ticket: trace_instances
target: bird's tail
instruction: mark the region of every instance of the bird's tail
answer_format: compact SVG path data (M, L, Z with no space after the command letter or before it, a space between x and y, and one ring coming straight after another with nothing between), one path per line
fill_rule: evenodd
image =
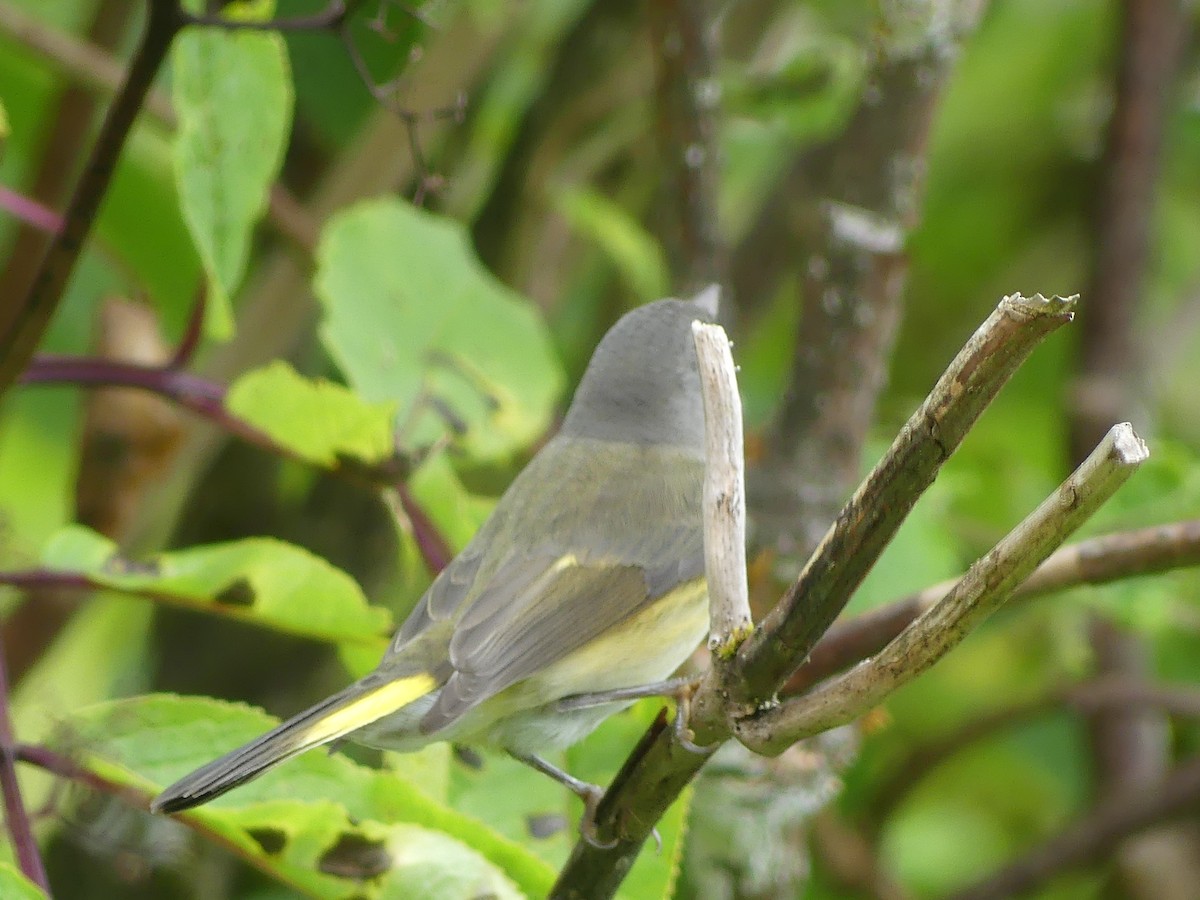
M399 710L438 687L435 678L428 674L416 674L381 682L378 675L369 676L287 721L266 734L196 770L164 790L151 804L151 812L173 813L202 804L254 778L268 769L309 749L333 741Z

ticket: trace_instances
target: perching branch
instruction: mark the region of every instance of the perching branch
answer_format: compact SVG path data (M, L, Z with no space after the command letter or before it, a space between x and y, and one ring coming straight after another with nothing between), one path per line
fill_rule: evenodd
M748 748L775 755L800 739L852 721L938 661L1011 596L1017 585L1075 530L1101 507L1148 457L1147 447L1127 423L1114 427L1087 460L1042 504L972 567L938 604L917 619L878 655L801 697L736 723L735 734Z
M1035 598L1083 585L1098 585L1129 578L1200 565L1200 518L1092 538L1057 550L1014 591L1009 603ZM795 694L881 650L917 617L930 609L953 588L958 579L951 579L832 626L816 645L809 658L788 681L782 694Z
M846 604L925 489L1009 377L1043 338L1073 317L1075 299L1012 296L1007 297L972 336L901 431L892 446L848 502L790 589L738 652L747 697L768 700L807 655Z
M698 359L705 413L706 458L703 500L705 548L705 565L708 581L711 626L708 646L720 659L729 658L752 629L746 570L745 529L745 495L742 410L730 344L722 326L693 322L692 331Z
M746 700L770 695L803 660L809 649L840 610L936 472L1010 374L1045 335L1072 318L1073 299L1006 297L951 365L885 457L844 510L797 583L719 675L709 670L693 699L691 727L697 743L710 747L730 738L735 720L755 711ZM614 894L655 824L708 758L685 747L673 729L658 727L648 732L610 787L595 816L596 843L578 842L550 895L557 898L606 897Z

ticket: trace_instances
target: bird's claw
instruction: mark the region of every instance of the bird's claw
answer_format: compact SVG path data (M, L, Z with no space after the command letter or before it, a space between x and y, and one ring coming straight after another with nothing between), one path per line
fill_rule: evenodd
M584 805L584 812L579 825L580 834L584 841L594 848L601 850L611 850L617 846L618 839L614 837L611 841L606 842L599 839L596 832L596 821L599 805L604 795L603 790L595 785L588 785L586 789L577 793Z

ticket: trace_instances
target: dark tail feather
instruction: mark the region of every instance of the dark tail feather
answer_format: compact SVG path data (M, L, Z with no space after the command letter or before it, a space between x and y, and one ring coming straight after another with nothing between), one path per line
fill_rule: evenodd
M205 803L250 780L269 769L307 750L335 740L402 708L435 688L437 684L430 675L420 674L380 683L377 677L362 680L285 722L266 734L196 770L164 790L150 805L151 812L174 813Z

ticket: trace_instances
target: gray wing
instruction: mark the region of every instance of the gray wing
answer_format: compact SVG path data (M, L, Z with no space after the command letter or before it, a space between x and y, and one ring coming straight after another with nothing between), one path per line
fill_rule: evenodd
M426 734L446 727L477 704L578 649L681 584L701 576L704 570L700 498L703 463L693 458L661 460L628 459L626 454L596 458L595 446L578 452L548 446L517 480L471 544L439 576L396 636L396 649L437 622L452 624L446 649L450 675L420 726ZM561 484L547 481L548 470Z

